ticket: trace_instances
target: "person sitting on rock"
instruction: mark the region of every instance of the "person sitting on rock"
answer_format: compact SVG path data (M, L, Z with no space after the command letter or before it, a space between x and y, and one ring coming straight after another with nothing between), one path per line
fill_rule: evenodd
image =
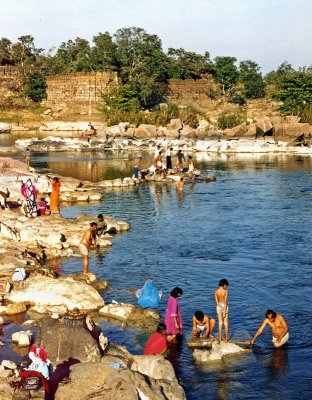
M103 214L100 214L96 217L98 218L97 227L97 232L96 230L97 236L100 236L105 234L107 229L107 225L105 221L104 222L104 218Z
M216 324L216 323L215 319L211 318L210 318L201 311L196 311L194 314L192 321L193 323L193 336L196 337L206 337L204 338L212 337L212 332Z
M165 357L168 353L168 344L166 336L165 337L166 333L167 326L163 323L159 323L157 327L156 331L148 340L145 347L144 354L145 355L161 355Z

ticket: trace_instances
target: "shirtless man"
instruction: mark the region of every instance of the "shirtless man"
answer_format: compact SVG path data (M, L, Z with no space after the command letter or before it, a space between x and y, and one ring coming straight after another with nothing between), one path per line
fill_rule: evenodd
M180 179L181 180L177 182L176 185L176 189L180 191L183 191L184 189L184 181L182 176Z
M212 331L216 325L216 321L212 318L210 318L201 311L196 311L193 317L193 336L196 337L206 337L212 336Z
M229 338L228 339L229 334L228 321L228 292L227 287L229 286L229 282L225 279L221 279L219 283L219 288L214 292L216 304L216 309L218 317L218 337L219 343L222 339L222 328L224 323L225 335L225 342L228 342Z
M272 310L267 310L264 321L253 337L249 342L253 344L258 336L262 333L267 324L270 326L272 331L272 342L274 347L280 347L288 342L289 337L288 326L283 316L277 313Z
M97 224L96 222L92 222L89 229L85 232L81 240L79 245L79 249L84 259L84 274L89 274L89 250L88 250L91 245L95 249L97 245L97 235L96 237Z

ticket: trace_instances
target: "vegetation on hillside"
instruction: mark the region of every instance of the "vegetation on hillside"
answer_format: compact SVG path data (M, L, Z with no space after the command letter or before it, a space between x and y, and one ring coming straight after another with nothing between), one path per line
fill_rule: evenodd
M170 48L164 53L161 40L157 35L150 34L140 27L120 28L113 36L109 32L99 33L91 41L78 37L62 43L58 48L47 51L36 47L34 38L30 35L20 36L15 44L6 38L0 39L0 65L11 65L35 68L25 79L24 94L31 100L38 103L45 98L45 75L64 74L76 72L115 71L122 83L103 95L103 112L109 120L129 115L129 119L143 120L147 118L142 110L152 110L152 115L147 119L166 120L164 112L153 111L155 107L165 99L169 79L199 79L207 74L212 75L214 81L220 85L220 91L211 93L211 98L223 97L227 101L243 106L250 99L264 98L266 92L275 99L282 101L281 112L299 115L303 121L312 121L312 76L311 67L294 70L291 65L285 62L275 70L263 77L260 66L252 60L241 61L237 66L237 59L232 56L219 56L211 60L208 50L202 55L182 48L176 49ZM175 115L182 115L182 110L177 109ZM186 119L190 119L190 114L197 114L193 109ZM140 117L134 117L137 113Z

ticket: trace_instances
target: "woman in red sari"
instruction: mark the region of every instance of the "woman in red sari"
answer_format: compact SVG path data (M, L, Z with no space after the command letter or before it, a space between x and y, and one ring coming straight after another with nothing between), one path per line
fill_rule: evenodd
M50 195L50 208L51 214L59 214L60 212L60 207L59 203L60 195L60 183L58 178L56 177L55 176L52 180L52 191Z

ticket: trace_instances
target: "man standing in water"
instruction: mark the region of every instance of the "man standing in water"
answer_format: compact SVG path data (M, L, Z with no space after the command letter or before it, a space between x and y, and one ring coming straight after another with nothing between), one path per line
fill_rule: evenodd
M97 235L96 237L97 224L96 222L92 222L89 229L85 232L81 240L79 245L79 249L84 259L84 274L89 274L89 247L92 245L95 249L97 245Z
M283 316L269 309L266 313L265 318L262 324L253 337L249 342L253 344L258 336L262 333L267 324L270 326L272 331L272 342L274 347L280 347L288 342L289 337L288 326Z
M219 288L215 292L216 309L218 317L218 341L220 342L222 339L222 329L224 323L225 335L225 342L228 342L229 331L228 322L228 289L229 283L226 278L219 281Z

